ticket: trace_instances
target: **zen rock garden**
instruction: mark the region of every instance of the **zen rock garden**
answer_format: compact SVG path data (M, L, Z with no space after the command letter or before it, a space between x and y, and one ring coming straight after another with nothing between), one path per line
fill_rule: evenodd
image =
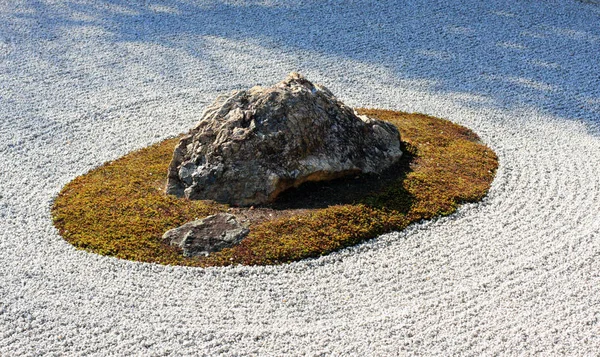
M377 109L351 108L338 99L324 86L313 83L298 73L291 73L282 81L270 87L255 87L218 96L201 114L197 123L188 133L136 151L94 169L67 184L55 200L52 210L54 224L65 239L78 248L99 254L152 263L193 266L260 265L280 264L327 254L388 232L401 230L413 222L453 213L461 203L481 200L488 191L498 164L496 155L470 130L445 120L421 114Z

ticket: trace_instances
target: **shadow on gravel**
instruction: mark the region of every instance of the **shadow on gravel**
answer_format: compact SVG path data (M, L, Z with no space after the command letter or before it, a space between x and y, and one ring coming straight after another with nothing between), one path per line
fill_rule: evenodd
M600 73L590 59L600 53L600 13L595 0L564 1L551 6L560 7L551 13L547 11L548 4L533 2L516 2L509 7L504 3L469 0L454 2L419 0L408 3L400 2L392 9L386 2L360 1L225 1L197 1L167 0L158 2L119 0L92 1L88 2L66 1L53 5L43 1L29 0L15 16L18 21L30 21L32 30L30 36L51 39L59 33L76 31L86 26L96 26L105 30L109 41L150 43L171 47L182 48L181 38L190 39L183 45L191 56L205 56L203 36L253 43L261 46L286 48L292 53L314 52L329 56L378 65L390 71L398 81L409 80L424 83L424 89L431 93L445 94L470 107L532 107L561 118L587 121L592 131L599 132L600 112ZM311 59L303 58L295 64L301 71L311 66ZM11 37L12 26L0 25L4 37Z

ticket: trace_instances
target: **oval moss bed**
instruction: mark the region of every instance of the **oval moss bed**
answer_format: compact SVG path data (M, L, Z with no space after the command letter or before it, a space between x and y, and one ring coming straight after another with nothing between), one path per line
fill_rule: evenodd
M460 203L480 201L487 192L494 177L498 163L494 152L481 143L477 135L468 129L445 120L424 115L372 109L359 109L359 113L386 120L397 126L401 134L404 154L401 162L381 175L352 177L325 183L310 183L285 193L272 205L267 207L237 208L209 201L192 201L164 195L167 168L178 138L174 138L129 154L95 169L67 184L56 198L52 210L54 223L63 237L76 247L94 253L126 259L164 264L209 267L235 264L254 265L279 264L323 255L391 231L401 230L412 222L453 213ZM250 226L250 234L238 245L204 257L185 258L177 249L162 242L163 232L192 220L223 211L232 212Z

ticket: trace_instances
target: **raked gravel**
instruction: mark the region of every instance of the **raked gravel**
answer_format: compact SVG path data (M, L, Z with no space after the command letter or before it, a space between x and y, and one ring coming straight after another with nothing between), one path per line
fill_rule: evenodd
M216 356L289 356L500 355L599 355L600 344L600 6L597 1L554 0L274 1L0 0L0 356ZM294 69L325 85L349 105L421 112L446 118L473 129L500 157L500 168L488 196L481 203L464 206L450 217L422 223L322 258L282 266L197 269L137 263L77 251L61 239L51 222L50 203L66 183L102 163L189 129L199 119L202 109L221 92L278 82Z

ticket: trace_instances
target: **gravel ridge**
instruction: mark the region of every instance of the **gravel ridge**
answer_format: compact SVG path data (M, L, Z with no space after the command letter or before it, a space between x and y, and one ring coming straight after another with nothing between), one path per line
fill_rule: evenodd
M159 2L14 0L0 3L0 356L170 356L258 356L521 355L597 355L600 348L600 77L596 56L600 51L600 6L590 1L378 1L193 1L167 0ZM462 206L455 215L412 226L322 258L273 267L183 268L124 261L77 251L59 237L51 222L50 204L61 188L72 179L109 160L187 130L198 120L201 110L221 92L277 82L294 70L327 87L348 105L414 111L446 118L473 129L500 157L500 167L488 196L481 203Z

